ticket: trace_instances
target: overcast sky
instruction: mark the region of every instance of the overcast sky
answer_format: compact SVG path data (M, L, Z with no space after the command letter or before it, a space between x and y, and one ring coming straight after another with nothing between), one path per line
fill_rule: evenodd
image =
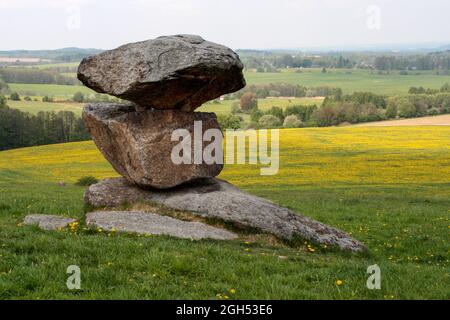
M259 0L0 0L0 49L51 49L67 47L77 47L110 49L125 43L148 39L163 35L183 33L199 34L208 40L224 44L234 48L266 48L337 47L369 45L430 42L450 42L450 0Z

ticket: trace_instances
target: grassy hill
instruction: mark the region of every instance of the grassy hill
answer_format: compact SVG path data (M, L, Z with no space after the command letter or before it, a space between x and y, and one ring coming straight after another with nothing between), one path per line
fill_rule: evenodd
M148 298L152 299L165 298L297 299L354 298L373 299L432 298L449 299L450 276L449 271L450 183L450 127L366 128L289 129L280 131L280 172L274 176L259 176L259 166L227 165L221 176L245 190L347 231L370 248L368 255L354 255L312 245L313 251L304 243L291 246L269 236L242 233L240 239L228 242L212 241L190 241L158 236L141 237L134 235L98 232L81 228L75 231L47 232L20 223L25 215L31 213L55 214L82 218L84 214L83 188L73 185L78 178L89 175L101 178L117 175L91 142L36 147L0 152L0 298ZM66 287L66 267L72 264L81 266L82 291L69 291ZM377 263L382 271L382 290L366 289L367 266ZM57 185L59 181L68 182L64 188Z

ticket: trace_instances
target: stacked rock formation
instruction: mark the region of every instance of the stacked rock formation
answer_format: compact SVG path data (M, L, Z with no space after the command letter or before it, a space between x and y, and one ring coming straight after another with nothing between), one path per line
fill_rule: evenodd
M345 233L263 199L244 192L224 181L215 178L223 168L223 163L197 162L176 164L170 155L180 141L172 141L172 133L178 129L183 129L186 135L195 136L197 130L194 123L201 122L201 136L208 129L220 129L215 113L193 112L201 105L224 94L236 91L244 87L245 83L242 72L243 66L237 54L230 49L192 35L162 36L153 40L130 44L84 59L79 66L78 77L84 84L98 92L113 95L130 102L119 104L89 104L84 108L83 119L95 143L106 158L123 178L109 179L92 186L85 192L85 201L93 207L111 208L143 201L177 210L186 211L202 217L227 221L236 225L258 229L286 239L302 238L352 251L365 251L365 246ZM89 213L86 220L99 226L132 231L139 230L165 232L169 229L176 229L174 234L192 237L192 228L197 229L198 225L181 223L170 220L166 227L151 225L162 220L135 212L128 214L122 212L104 211L100 213ZM234 238L233 234L202 227L195 238L206 237L229 239ZM191 149L191 159L195 158L195 148ZM203 148L212 142L205 143L202 138Z
M242 72L243 66L237 54L227 47L206 41L199 36L187 35L161 37L151 40L130 44L83 59L78 70L78 78L87 86L100 93L106 93L130 101L130 104L91 104L86 106L83 113L83 118L97 146L116 171L132 183L142 187L169 188L198 179L217 176L224 166L220 163L208 164L204 163L174 164L171 160L171 152L178 141L171 141L171 133L177 129L186 129L193 135L195 121L202 121L202 133L211 128L220 129L215 113L192 112L207 101L238 90L246 86Z

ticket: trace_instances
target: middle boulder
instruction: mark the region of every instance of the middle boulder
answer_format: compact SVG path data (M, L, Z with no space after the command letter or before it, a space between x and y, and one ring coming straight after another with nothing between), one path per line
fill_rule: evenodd
M135 104L88 104L83 111L83 119L97 146L116 171L124 177L131 183L144 187L151 187L163 189L173 187L197 179L217 176L223 168L223 157L221 141L215 141L216 135L203 140L203 134L209 129L218 129L213 131L222 135L215 113L187 112L176 110L147 110L137 113ZM198 154L215 142L220 146L214 156L222 161L198 161ZM185 149L179 150L180 145L187 140L190 146L187 157L190 161L179 163L173 159L174 152L177 159L183 158ZM178 129L182 130L173 139L173 132Z

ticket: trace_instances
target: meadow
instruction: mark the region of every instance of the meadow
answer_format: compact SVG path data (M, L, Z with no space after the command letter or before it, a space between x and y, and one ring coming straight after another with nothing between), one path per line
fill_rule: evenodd
M67 85L45 84L24 84L10 83L9 86L12 92L16 92L23 96L29 96L32 98L42 98L43 96L47 96L55 98L57 100L64 100L71 99L76 92L81 92L86 95L95 93L94 91L86 87L82 86Z
M26 100L16 101L8 100L8 106L12 108L31 113L36 114L40 111L71 111L80 116L85 103L78 103L67 101L46 102L42 102L42 97L36 97L39 101L24 101ZM267 98L267 99L258 99L258 106L261 110L265 111L269 109L273 106L284 108L295 105L310 105L315 104L319 106L322 102L324 98ZM213 112L217 114L230 114L231 112L233 103L239 104L239 100L226 100L222 101L219 101L215 103L206 103L196 111L205 112ZM250 122L250 116L247 114L240 114L246 122ZM70 99L73 96L66 96Z
M253 71L248 71L244 74L248 84L285 83L294 84L298 84L309 87L325 86L338 87L342 89L344 93L367 91L379 94L389 95L406 94L411 86L439 89L446 82L450 82L450 76L436 75L435 71L412 71L407 75L400 75L398 71L393 71L389 74L378 74L375 70L372 74L369 70L357 69L329 69L324 74L320 68L311 68L309 69L303 69L299 71L294 69L282 69L281 72L273 73L260 73Z
M32 114L36 114L41 111L45 111L49 112L54 111L54 112L63 111L69 111L74 112L77 116L81 116L81 112L84 104L72 102L53 102L31 101L23 101L25 100L18 101L14 101L8 100L8 107L20 110L24 112L28 112Z
M257 84L280 83L298 84L308 87L328 86L342 88L344 93L348 93L364 91L387 95L393 95L404 94L408 92L409 88L413 86L437 89L441 88L443 84L450 81L450 76L438 75L433 71L410 71L408 75L400 75L398 71L393 71L388 74L380 74L361 69L329 69L324 74L320 68L309 68L307 69L281 69L280 72L268 73L260 73L253 70L245 70L244 75L248 85ZM85 94L91 94L93 91L81 85L77 86L38 84L9 84L12 91L17 91L20 95L39 96L49 95L59 99L70 97L76 92L79 91ZM57 64L39 65L38 68L71 67L76 67L77 63L69 63L67 64ZM68 73L62 73L66 76L76 78L76 73L70 72Z
M28 148L0 152L0 299L84 298L197 299L450 299L449 245L450 211L450 127L401 127L353 128L284 129L280 131L280 171L276 176L260 176L258 165L227 165L220 176L247 191L266 198L347 232L368 246L369 252L365 254L351 254L306 243L288 244L267 235L240 231L240 239L228 242L181 240L163 236L142 236L86 230L81 226L78 230L54 232L41 231L35 227L20 225L24 215L32 213L44 213L83 218L85 210L83 199L84 188L73 185L80 177L92 175L99 179L117 175L103 158L92 142L75 143ZM66 288L66 267L72 264L80 265L82 273L82 291L71 291ZM366 289L367 267L378 263L382 273L382 290ZM66 187L59 187L58 181L66 181Z

